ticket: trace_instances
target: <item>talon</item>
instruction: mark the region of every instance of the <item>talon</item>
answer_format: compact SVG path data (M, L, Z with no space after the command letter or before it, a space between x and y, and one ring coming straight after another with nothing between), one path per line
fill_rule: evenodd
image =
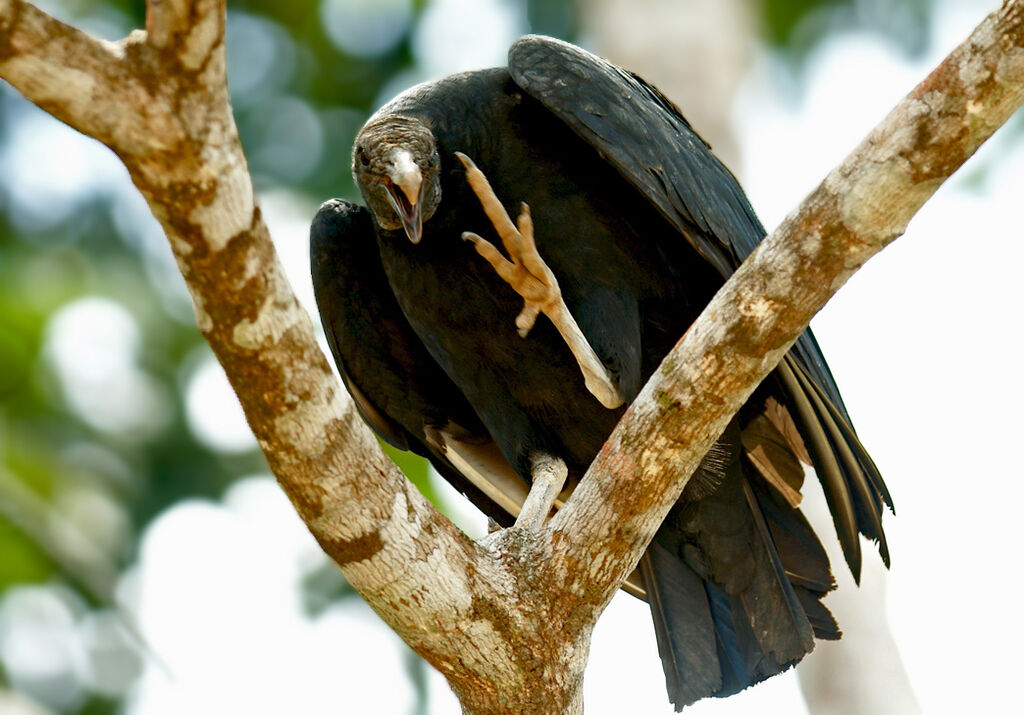
M530 305L526 305L516 319L517 332L521 338L526 338L533 327L540 312L538 307Z

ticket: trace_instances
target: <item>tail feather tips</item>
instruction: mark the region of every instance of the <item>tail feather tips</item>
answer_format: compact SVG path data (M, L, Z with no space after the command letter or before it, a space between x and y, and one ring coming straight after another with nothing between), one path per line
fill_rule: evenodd
M838 639L840 629L820 599L834 587L827 557L803 516L769 489L749 482L736 461L719 490L710 497L674 510L656 536L641 564L670 698L678 711L704 697L727 697L793 666L814 647L814 638ZM732 513L743 513L743 522L721 523L720 517L727 500Z

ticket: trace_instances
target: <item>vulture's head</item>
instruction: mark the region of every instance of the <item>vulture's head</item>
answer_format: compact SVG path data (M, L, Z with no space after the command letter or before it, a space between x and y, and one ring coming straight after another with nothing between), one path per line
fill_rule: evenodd
M403 229L412 243L420 243L423 223L432 217L441 200L440 174L440 161L433 133L426 125L417 119L392 115L386 115L370 120L357 135L353 151L353 176L379 226L387 230Z

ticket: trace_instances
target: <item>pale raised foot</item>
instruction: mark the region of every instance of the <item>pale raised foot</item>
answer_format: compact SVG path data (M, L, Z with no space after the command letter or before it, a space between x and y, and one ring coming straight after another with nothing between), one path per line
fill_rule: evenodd
M524 300L524 307L516 318L516 325L520 336L526 337L534 325L538 315L542 313L550 319L572 352L583 374L587 389L609 410L621 405L624 401L606 368L597 356L563 301L557 279L540 256L534 240L533 225L528 206L523 202L516 224L512 221L484 175L466 155L455 152L465 167L467 180L497 232L508 255L508 259L492 244L475 233L465 232L461 237L473 243L477 253L487 260L495 270Z

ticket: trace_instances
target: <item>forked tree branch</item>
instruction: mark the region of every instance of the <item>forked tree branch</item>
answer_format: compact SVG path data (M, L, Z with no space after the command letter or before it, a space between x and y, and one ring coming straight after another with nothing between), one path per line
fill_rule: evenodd
M317 540L364 597L394 630L447 676L468 713L582 712L581 683L593 624L641 553L703 454L759 381L770 371L816 312L858 267L902 232L908 220L938 186L1024 101L1024 0L1009 0L919 86L745 263L668 357L621 423L568 504L540 531L506 530L475 544L435 510L383 455L332 373L282 271L258 208L232 116L224 76L224 0L149 0L146 29L114 44L96 40L45 15L22 0L0 0L0 76L60 119L107 144L121 157L166 233L193 298L199 325L238 394L252 428L277 478Z

